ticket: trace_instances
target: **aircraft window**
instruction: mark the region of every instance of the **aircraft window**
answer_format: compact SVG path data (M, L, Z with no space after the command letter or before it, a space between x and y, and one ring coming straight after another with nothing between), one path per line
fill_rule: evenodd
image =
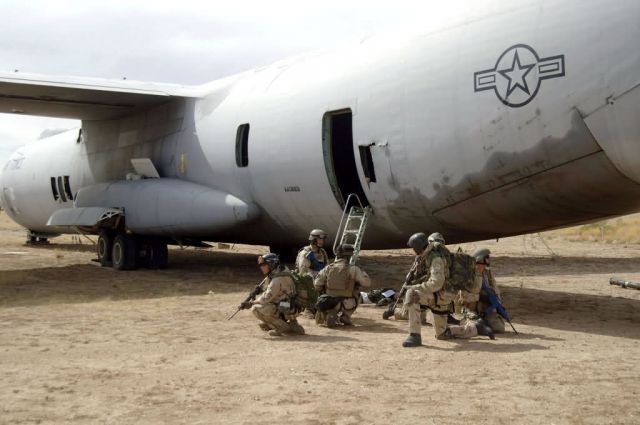
M69 200L73 200L73 196L71 191L69 179L69 176L64 176L64 190Z
M51 187L54 200L57 201L59 198L59 196L56 184L56 179L55 177L51 177Z
M62 177L60 176L59 175L57 179L58 183L58 190L60 197L63 202L66 202L67 200L65 195L63 191L63 188Z
M371 149L374 145L374 143L367 146L359 146L360 157L364 174L366 179L368 183L372 182L376 182L376 178L372 156Z
M236 163L238 167L248 167L248 141L250 125L248 124L243 124L238 127L237 131L236 140Z

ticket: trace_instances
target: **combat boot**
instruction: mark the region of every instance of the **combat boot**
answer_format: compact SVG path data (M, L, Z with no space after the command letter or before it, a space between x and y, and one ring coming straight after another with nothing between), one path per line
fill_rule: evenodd
M330 313L328 314L327 315L326 322L326 326L329 328L333 328L337 327L337 315L334 313Z
M449 328L446 328L444 332L439 335L437 335L436 339L441 340L447 340L452 339L454 338Z
M354 326L350 317L344 314L343 314L340 316L340 320L344 326Z
M280 337L284 335L279 331L277 329L273 329L269 331L268 334L269 335L273 337Z
M263 322L264 323L259 323L259 325L258 325L260 329L267 332L267 331L271 330L271 328L268 324Z
M483 319L478 319L475 323L477 331L479 335L488 336L491 340L495 340L495 335L491 327L489 327Z
M421 338L421 334L417 333L410 333L410 334L407 338L402 344L403 347L417 347L422 345Z
M301 335L305 335L305 330L296 320L289 321L290 331L292 334Z

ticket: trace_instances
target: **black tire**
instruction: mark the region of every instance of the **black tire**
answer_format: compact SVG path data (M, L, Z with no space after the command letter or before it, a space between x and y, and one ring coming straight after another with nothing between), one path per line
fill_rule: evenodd
M112 249L112 259L113 267L118 270L133 270L136 266L136 259L137 255L136 244L134 237L124 234L119 234L114 238Z
M153 269L165 269L168 264L168 251L167 244L162 241L157 240L153 240L149 242L147 250L147 262L148 268Z
M112 253L113 241L114 237L111 233L104 231L99 235L97 243L97 254L98 260L103 267L108 267L112 266Z

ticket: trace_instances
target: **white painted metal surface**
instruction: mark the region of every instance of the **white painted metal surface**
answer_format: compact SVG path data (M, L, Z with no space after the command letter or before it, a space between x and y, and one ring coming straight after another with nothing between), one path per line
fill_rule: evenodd
M76 130L19 149L4 168L0 183L3 205L13 204L7 211L17 222L33 230L46 231L45 224L54 211L72 205L52 196L51 178L69 176L72 193L91 185L121 180L131 171L130 158L151 158L162 179L176 179L210 188L257 207L253 221L229 221L223 226L200 227L196 236L204 240L244 241L249 243L298 245L311 228L336 228L343 209L327 174L327 167L344 174L339 189L355 186L374 209L364 248L404 246L408 236L417 231L441 231L450 242L528 233L640 210L638 99L640 79L640 3L636 1L573 0L555 1L489 2L481 15L460 17L454 22L443 22L436 28L416 28L388 37L375 37L331 54L311 54L198 87L166 92L149 89L129 113L116 120L84 121L81 141ZM45 79L18 81L0 78L0 92L25 93L37 98L34 86L49 87ZM73 94L87 101L97 88L69 81L70 92L64 93L65 81L55 81L62 97ZM246 167L237 164L238 127L249 123ZM365 176L361 150L369 151L376 179ZM110 88L110 101L128 100L132 89ZM29 99L50 114L55 114L55 100ZM9 97L0 101L4 111L13 108ZM349 124L332 121L334 116L349 117ZM184 205L172 203L177 220ZM346 130L330 133L342 124Z

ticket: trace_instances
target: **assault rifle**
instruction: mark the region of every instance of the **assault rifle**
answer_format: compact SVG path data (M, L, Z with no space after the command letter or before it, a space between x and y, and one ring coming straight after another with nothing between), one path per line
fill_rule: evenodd
M245 304L255 299L259 294L263 292L263 290L262 286L266 280L266 276L259 284L257 284L249 294L238 307L236 311L230 316L226 320L231 320L238 312L244 309L246 309Z
M620 279L610 278L610 284L619 286L623 288L628 288L640 290L640 283L637 282L627 281Z
M419 256L416 257L413 264L409 272L406 276L400 291L399 291L394 302L389 304L387 308L383 313L383 319L387 320L394 315L398 302L403 299L410 284L413 281L419 260Z
M485 293L486 297L486 301L490 304L483 313L483 317L487 316L494 310L508 323L516 334L518 334L514 327L512 323L509 315L507 311L496 294L486 281L486 279L483 279L482 284L482 289Z

